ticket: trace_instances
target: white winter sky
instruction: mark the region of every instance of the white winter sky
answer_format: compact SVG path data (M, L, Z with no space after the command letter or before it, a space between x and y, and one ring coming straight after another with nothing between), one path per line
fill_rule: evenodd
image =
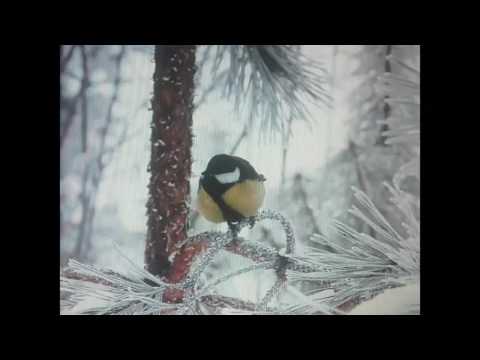
M150 125L152 113L148 109L148 105L140 106L150 99L153 86L152 79L154 65L149 56L139 52L129 58L129 62L124 67L125 75L131 80L122 90L120 103L116 110L128 114L131 118L129 133L133 136L116 154L105 174L99 190L97 206L113 205L117 207L122 223L128 230L144 232L146 227L145 203L147 196L149 149ZM293 124L286 169L287 178L298 172L308 175L316 170L324 164L328 156L333 156L346 145L347 127L345 122L349 111L345 96L353 84L349 76L353 65L351 57L345 55L358 48L354 45L341 45L337 56L335 76L336 87L333 94L335 101L333 110L309 107L315 124L310 128L303 122L296 120ZM196 194L199 173L203 170L211 156L218 152L229 152L242 130L244 121L233 116L232 104L222 99L216 94L212 94L206 103L195 111L193 118L194 145L192 150L193 158L192 197ZM258 134L254 132L242 143L236 154L249 160L259 172L263 173L272 189L279 186L282 154L280 139L266 143L259 143ZM323 62L328 69L332 70L333 45L309 45L304 47L305 55ZM215 133L225 134L225 148L220 151L212 143ZM267 205L269 200L267 187Z

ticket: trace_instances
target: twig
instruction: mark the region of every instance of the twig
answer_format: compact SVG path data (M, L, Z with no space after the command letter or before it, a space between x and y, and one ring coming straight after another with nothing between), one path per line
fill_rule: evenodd
M286 278L283 278L279 277L276 281L272 288L268 291L264 297L258 305L256 309L262 310L266 311L268 305L275 295L277 295L286 282Z
M308 198L307 194L303 185L303 176L299 173L295 176L294 180L296 183L296 189L301 201L303 206L304 212L310 221L312 225L313 229L313 233L322 234L321 230L317 224L313 210L308 203Z
M368 190L366 184L365 178L363 173L361 167L359 160L359 156L356 150L357 145L351 140L349 142L349 150L351 153L354 160L356 173L358 182L359 184L359 188L364 192L368 194Z
M107 112L105 123L101 130L100 129L101 141L99 155L97 159L99 167L102 169L108 165L103 160L105 154L113 153L114 149L118 146L125 140L127 131L128 129L128 125L125 125L119 140L116 144L110 147L106 148L106 136L110 128L113 121L113 109L117 101L119 94L120 85L122 81L121 76L121 66L126 50L123 44L118 54L114 57L115 67L115 77L113 85L114 85L114 91L108 107Z
M280 186L282 190L284 189L286 173L286 162L288 151L291 133L291 126L293 118L292 115L288 118L287 123L287 129L285 133L284 131L282 142L283 142L282 147L283 145L282 154L281 176L281 184Z
M248 134L248 124L245 124L245 125L241 133L231 149L229 153L230 155L234 155L241 143Z
M201 105L205 103L208 97L212 92L218 88L218 83L222 81L226 78L228 71L224 71L218 75L218 79L217 77L214 78L208 88L203 91L202 92L200 98L195 102L194 106L194 110L198 109Z
M360 163L359 156L356 150L357 146L353 141L354 140L350 140L349 143L349 151L351 152L355 166L355 169L359 186L359 187L363 192L367 194L369 193L365 176ZM370 236L374 237L374 230L370 228L369 232ZM368 228L365 223L363 223L366 229L365 230Z
M205 306L209 307L214 312L218 314L218 308L228 308L247 311L252 312L257 311L257 305L251 302L242 300L236 298L219 295L208 295L200 297L200 302ZM265 312L276 312L276 309L269 307L265 307Z
M76 45L71 45L66 54L61 58L60 65L60 70L61 74L63 74L73 54L76 47ZM62 45L62 51L65 46L66 45Z
M81 95L81 123L82 145L82 151L85 153L87 150L87 128L88 120L87 91L83 91ZM83 75L82 82L84 83L82 87L86 89L89 82L88 56L87 58L85 45L80 46L82 61Z
M388 95L384 97L384 105L383 110L385 123L383 123L381 127L379 136L376 143L378 145L385 146L389 145L386 142L387 138L384 134L387 130L388 132L389 128L387 121L391 115L391 107L388 101L390 97ZM392 45L386 45L385 66L384 71L386 74L390 74L392 70L391 69L391 64L390 59L392 52Z
M69 131L73 123L75 116L77 106L78 102L83 101L86 97L86 91L90 85L88 71L88 65L85 64L88 60L84 55L86 56L86 54L82 52L83 71L82 80L80 84L80 88L77 94L71 99L62 99L62 106L66 108L66 115L64 119L61 124L61 129L60 144L61 148L62 148Z

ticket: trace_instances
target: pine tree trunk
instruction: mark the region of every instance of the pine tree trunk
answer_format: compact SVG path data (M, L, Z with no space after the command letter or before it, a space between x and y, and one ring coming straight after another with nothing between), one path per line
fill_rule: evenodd
M149 199L147 203L148 227L145 254L146 269L153 274L162 276L167 274L170 266L168 257L175 249L175 245L187 238L187 228L188 204L190 192L192 130L193 99L196 45L178 46L156 45L154 57L155 62L154 83L154 90L152 102L153 117L151 127L151 158L149 168L151 173L149 187Z

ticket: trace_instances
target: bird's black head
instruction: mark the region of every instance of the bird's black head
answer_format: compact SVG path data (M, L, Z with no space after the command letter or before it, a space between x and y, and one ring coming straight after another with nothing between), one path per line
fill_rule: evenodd
M235 157L225 154L219 154L212 157L207 165L206 170L201 175L216 175L233 172L238 165L238 162Z
M207 165L206 170L201 174L199 185L203 187L211 196L217 197L236 184L245 180L252 180L265 181L263 175L258 174L250 163L242 158L225 154L219 154L212 157Z
M258 174L251 164L246 160L239 157L225 154L219 154L212 157L209 162L206 169L202 174L205 177L209 177L213 176L218 178L223 176L225 179L230 178L236 182L246 180L246 179L265 180L263 176Z

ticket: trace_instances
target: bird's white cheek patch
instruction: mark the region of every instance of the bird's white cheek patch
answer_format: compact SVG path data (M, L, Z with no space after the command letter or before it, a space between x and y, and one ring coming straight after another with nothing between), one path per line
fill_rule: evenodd
M221 183L224 184L237 182L239 180L240 176L240 171L238 167L236 167L234 171L226 173L215 175L216 179Z

